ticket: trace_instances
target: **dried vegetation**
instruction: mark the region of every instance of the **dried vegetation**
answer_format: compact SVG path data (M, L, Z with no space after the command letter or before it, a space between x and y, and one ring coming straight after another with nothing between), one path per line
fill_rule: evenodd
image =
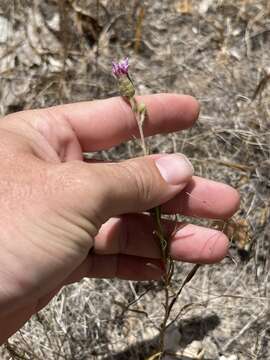
M140 93L165 92L188 93L198 98L201 104L200 120L192 129L166 136L155 136L150 140L153 152L183 152L191 158L198 175L228 183L237 188L242 196L241 209L234 222L222 226L232 237L231 254L235 260L225 259L221 264L201 267L191 283L186 286L173 314L178 320L169 328L168 349L179 354L178 359L270 359L270 314L269 310L270 232L269 214L270 198L270 6L269 0L170 0L166 1L84 0L0 0L0 113L4 115L17 110L41 107L62 103L114 96L117 91L114 81L110 74L111 61L129 54L134 81ZM2 349L9 359L95 359L109 360L142 359L151 354L155 346L157 330L162 318L161 293L159 284L124 282L116 280L86 280L63 289L47 308L31 319ZM105 159L119 159L137 155L139 147L132 141L96 155ZM174 282L176 292L189 268L189 264L179 264Z

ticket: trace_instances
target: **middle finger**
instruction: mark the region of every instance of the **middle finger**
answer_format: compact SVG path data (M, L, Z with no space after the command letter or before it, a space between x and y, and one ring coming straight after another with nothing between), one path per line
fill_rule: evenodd
M105 255L118 254L146 257L155 259L160 258L160 250L159 243L153 235L155 227L153 219L151 216L143 214L128 214L120 217L111 219L103 225L95 239L95 254ZM169 234L174 233L171 237L169 246L171 255L174 259L188 262L199 263L211 263L219 261L227 254L228 244L228 239L222 232L212 229L190 224L185 225L164 219L163 223L165 232Z

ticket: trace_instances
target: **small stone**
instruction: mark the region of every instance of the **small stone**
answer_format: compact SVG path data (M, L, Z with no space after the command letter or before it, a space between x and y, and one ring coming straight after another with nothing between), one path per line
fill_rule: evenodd
M198 10L201 15L205 15L210 7L213 3L213 0L202 0L199 5L198 8Z
M232 355L226 356L222 355L219 359L220 360L238 360L238 356L234 354Z
M4 43L7 42L9 33L10 33L11 27L9 21L5 17L0 15L0 43Z

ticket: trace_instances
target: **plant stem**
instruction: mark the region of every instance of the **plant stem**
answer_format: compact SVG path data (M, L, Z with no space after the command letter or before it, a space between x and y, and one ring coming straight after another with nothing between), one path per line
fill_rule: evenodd
M154 227L155 229L154 234L158 241L161 253L162 269L164 272L163 278L164 302L164 316L160 327L159 344L159 349L157 353L149 359L157 359L161 360L165 354L165 338L166 330L172 323L167 324L173 307L186 284L191 280L197 271L200 265L196 264L187 275L177 293L170 299L170 289L171 281L174 271L174 263L169 254L168 243L169 245L169 235L166 234L162 224L162 218L161 207L157 206L151 210L154 221ZM142 150L145 156L150 154L150 150L147 148L143 131L143 127L146 115L146 108L144 104L138 104L135 97L129 98L132 110L135 116L139 131Z
M133 97L129 99L133 113L134 112L136 120L138 126L141 144L144 156L149 155L149 149L147 149L147 148L144 135L143 128L144 123L146 114L146 108L145 108L141 111L139 111L139 106L135 98Z
M155 224L155 234L159 242L159 245L161 252L162 267L164 271L163 280L164 295L165 299L164 304L164 309L165 313L163 319L160 329L159 346L158 359L162 359L164 355L165 349L165 335L167 324L168 319L170 314L170 296L169 292L170 282L172 277L173 271L173 261L170 257L168 251L168 240L162 225L161 209L159 205L152 210L152 212ZM147 148L144 135L143 128L144 123L146 115L146 107L142 104L138 104L135 98L131 97L129 99L133 113L134 112L139 131L140 138L142 150L145 156L150 154L150 150Z

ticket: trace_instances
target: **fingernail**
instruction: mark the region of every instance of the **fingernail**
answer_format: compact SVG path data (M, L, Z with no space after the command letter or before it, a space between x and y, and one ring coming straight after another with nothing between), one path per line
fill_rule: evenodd
M161 157L155 161L158 168L162 177L163 177L166 182L172 185L179 185L189 180L189 178L194 174L194 169L190 161L182 154L172 154L166 155Z

